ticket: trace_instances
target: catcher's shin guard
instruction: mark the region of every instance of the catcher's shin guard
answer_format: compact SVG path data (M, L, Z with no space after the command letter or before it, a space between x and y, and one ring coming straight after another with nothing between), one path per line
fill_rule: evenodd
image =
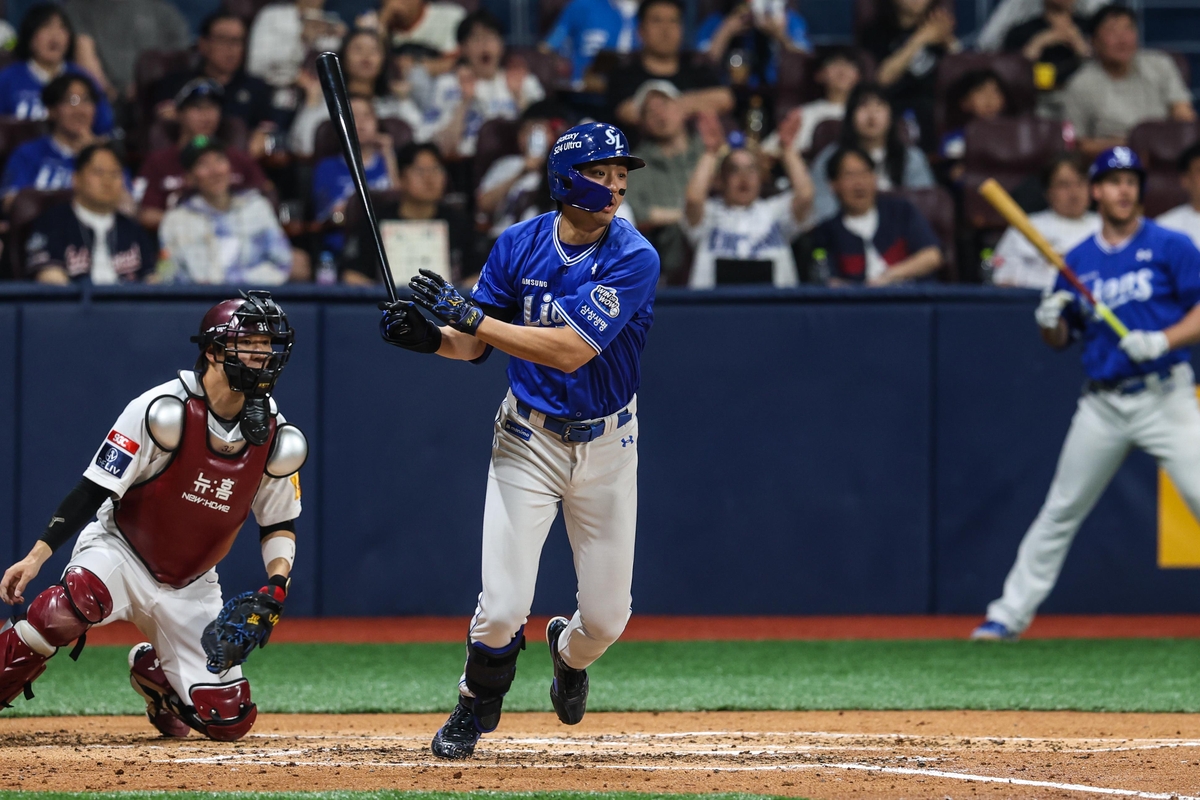
M112 600L108 589L96 575L81 567L70 567L61 582L41 592L30 605L26 619L18 621L0 634L0 705L8 705L23 690L31 698L30 684L44 671L46 660L55 654L58 648L78 638L80 644L71 655L76 658L88 629L108 617L112 610Z
M489 733L495 730L500 720L503 698L513 683L519 652L525 648L524 630L523 625L510 643L503 648L494 649L468 639L465 672L465 681L467 688L473 696L472 707L476 726L481 733Z
M191 728L176 712L182 705L166 677L154 648L150 643L143 642L132 649L129 655L130 681L135 691L146 700L147 718L162 735L173 738L183 738L189 735Z
M194 705L184 710L182 716L190 726L212 739L220 741L234 741L244 736L254 725L257 714L257 707L251 700L249 683L245 678L230 684L193 686L190 691L190 699Z

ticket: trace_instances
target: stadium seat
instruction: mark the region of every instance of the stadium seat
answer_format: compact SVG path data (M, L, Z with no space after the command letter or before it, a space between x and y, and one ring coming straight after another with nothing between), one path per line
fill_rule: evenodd
M1027 116L986 121L978 120L968 123L965 130L966 154L964 159L963 192L964 210L968 224L977 229L999 229L1005 227L1004 219L978 194L979 185L992 176L1010 191L1031 174L1035 174L1057 153L1064 149L1061 123Z
M560 89L569 88L571 79L571 62L557 53L546 53L535 47L514 47L508 49L507 60L522 59L531 73L539 80L548 97L552 97Z
M38 121L18 119L14 117L0 117L0 168L15 149L22 144L45 134L48 130L48 124L44 121Z
M948 95L956 83L971 70L992 68L1002 80L1011 107L1005 110L1008 116L1020 116L1032 113L1036 102L1036 90L1034 85L1031 63L1021 55L1013 53L999 54L965 52L947 56L941 60L937 72L936 87L935 124L939 135L962 126L965 122L961 110L948 106Z
M538 40L544 39L556 23L563 10L571 0L538 0Z
M191 68L195 65L198 55L192 50L147 50L140 53L135 63L133 78L135 98L131 104L132 118L132 134L129 138L129 145L135 151L148 152L149 148L147 142L150 130L156 118L153 99L153 86L169 74Z
M926 219L941 242L945 262L938 274L946 282L958 282L955 201L947 189L939 186L929 188L919 189L904 189L890 193L909 200Z
M823 121L817 125L813 132L811 153L814 157L829 145L838 141L841 134L843 124L842 120L831 119Z
M19 190L15 197L9 213L10 226L8 255L11 274L16 279L32 278L25 272L25 246L32 224L44 211L58 204L68 202L72 196L72 190L45 191L29 188Z
M780 56L778 79L776 87L776 113L780 119L793 108L813 99L817 87L813 78L815 70L815 59L813 55L804 52L784 51Z
M502 156L519 153L518 133L520 126L519 120L492 119L485 122L481 127L477 138L476 151L472 166L472 184L477 186L491 165Z
M1129 146L1139 155L1148 173L1143 203L1146 215L1153 217L1186 201L1187 196L1179 182L1176 162L1183 150L1200 140L1200 122L1155 121L1142 123L1134 128L1129 137Z

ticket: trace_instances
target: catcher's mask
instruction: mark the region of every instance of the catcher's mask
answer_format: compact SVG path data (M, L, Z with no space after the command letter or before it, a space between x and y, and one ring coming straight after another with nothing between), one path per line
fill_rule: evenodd
M251 397L263 397L271 391L289 359L294 339L294 332L285 313L266 290L243 291L241 298L223 301L210 309L202 319L199 334L190 339L201 347L201 360L211 350L223 367L231 389ZM245 344L248 337L265 337L270 339L270 352L258 348L248 349Z

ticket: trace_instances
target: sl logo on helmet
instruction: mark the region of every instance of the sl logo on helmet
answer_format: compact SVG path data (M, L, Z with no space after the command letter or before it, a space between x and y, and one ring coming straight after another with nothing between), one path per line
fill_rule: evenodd
M616 147L618 150L622 147L620 134L616 129L610 128L606 131L606 143L610 146Z
M1128 147L1118 146L1113 149L1113 153L1114 161L1118 164L1130 164L1132 160L1132 152Z

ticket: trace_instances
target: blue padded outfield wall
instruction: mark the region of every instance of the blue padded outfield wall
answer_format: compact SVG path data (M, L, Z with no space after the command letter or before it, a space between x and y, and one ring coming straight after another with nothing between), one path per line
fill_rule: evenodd
M1077 351L1057 354L1041 345L1032 316L1036 293L947 288L927 290L662 293L645 356L641 407L640 515L634 591L635 612L665 614L979 613L998 592L1019 540L1045 495L1082 380ZM477 367L404 352L379 341L374 294L346 290L329 297L299 287L278 292L298 332L293 358L277 389L281 410L309 435L313 455L302 473L304 504L291 613L299 615L470 614L478 592L480 527L492 421L505 389L503 357ZM0 453L0 553L6 561L25 554L57 504L75 482L126 402L194 361L193 333L204 310L221 296L209 290L73 290L0 288L0 375L0 416L9 446ZM1156 567L1157 479L1152 460L1137 454L1125 465L1080 534L1046 612L1200 612L1200 572ZM535 613L570 612L575 597L570 554L560 522L543 555ZM219 569L227 594L261 586L263 569L252 524ZM35 591L55 580L67 557L61 552L32 586Z

